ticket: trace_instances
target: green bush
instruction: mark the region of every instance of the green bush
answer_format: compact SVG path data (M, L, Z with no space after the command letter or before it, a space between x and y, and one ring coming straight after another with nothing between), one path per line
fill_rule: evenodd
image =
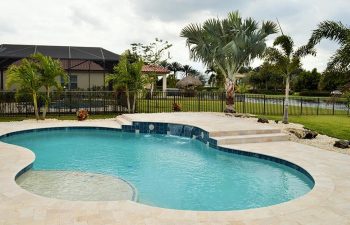
M330 92L326 91L302 91L298 94L301 96L311 96L324 97L328 97L330 96Z

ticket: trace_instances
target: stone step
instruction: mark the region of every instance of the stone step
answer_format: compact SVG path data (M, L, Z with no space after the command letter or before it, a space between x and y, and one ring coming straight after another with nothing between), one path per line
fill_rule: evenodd
M217 140L217 145L240 144L249 143L257 143L270 142L285 141L289 140L289 136L287 134L281 133L271 133L269 134L263 134L245 135L225 136L212 138L216 140Z
M210 131L209 136L214 138L215 137L233 136L240 135L247 135L264 134L268 134L281 133L281 130L279 129L260 129L258 130L240 130L222 131L217 131L211 132Z
M121 125L132 125L132 122L128 120L121 116L117 116L116 121Z

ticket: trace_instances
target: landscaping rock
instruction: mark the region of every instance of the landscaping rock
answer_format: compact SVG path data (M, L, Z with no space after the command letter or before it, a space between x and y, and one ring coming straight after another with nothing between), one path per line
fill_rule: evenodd
M279 120L275 120L275 123L278 124L279 122Z
M304 130L304 135L303 139L313 139L317 137L318 133L314 131L308 130Z
M87 110L83 109L81 109L76 112L76 113L78 121L82 121L87 119L89 115Z
M294 128L291 128L287 129L289 132L293 134L300 139L312 139L316 138L318 134L317 132L305 129L298 129Z
M263 123L269 123L268 119L264 118L258 118L258 121L256 122Z
M337 142L336 140L333 146L335 147L344 149L349 148L349 141L343 140L338 140Z

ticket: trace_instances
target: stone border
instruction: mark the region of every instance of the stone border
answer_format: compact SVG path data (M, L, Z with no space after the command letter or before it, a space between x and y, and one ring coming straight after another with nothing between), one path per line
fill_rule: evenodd
M258 153L283 159L299 165L309 171L315 181L315 186L309 193L297 199L276 205L261 208L233 211L186 211L157 208L129 201L111 202L75 202L51 199L34 195L20 188L14 181L15 175L22 169L34 161L35 157L32 152L24 148L0 142L0 157L4 163L0 164L0 224L61 224L127 224L139 225L144 224L183 224L187 225L200 224L238 224L243 225L250 224L267 224L271 225L278 224L288 224L292 225L303 224L326 224L341 225L350 224L350 217L349 213L350 205L350 183L348 179L350 175L350 156L324 151L313 147L291 142L285 141L281 142L250 144L243 144L231 146L223 146L253 153ZM6 123L0 124L0 134L21 130L25 128L38 128L82 125L81 123L75 124L70 121L56 121L48 123L38 123L34 121L29 123L28 122ZM112 128L118 128L117 124L110 120L102 121L84 121L85 126L100 126ZM181 113L178 119L170 118L168 122L176 122L181 121ZM149 114L149 118L155 118L155 114ZM195 116L202 116L207 114L196 114ZM8 124L17 124L10 128ZM167 120L163 116L162 121ZM185 123L191 125L190 121Z

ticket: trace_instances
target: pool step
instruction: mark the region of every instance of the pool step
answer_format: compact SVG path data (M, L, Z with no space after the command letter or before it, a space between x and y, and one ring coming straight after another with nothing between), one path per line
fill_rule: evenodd
M218 137L242 135L247 135L264 134L268 134L281 133L281 130L279 129L261 129L257 130L240 130L222 131L217 131L211 132L210 131L209 136L213 138Z
M228 136L214 137L213 139L217 140L217 145L240 144L249 143L257 143L270 142L285 141L289 140L289 136L287 134L281 133L270 133L268 134L263 134L243 135Z
M118 116L117 115L116 121L121 125L132 125L132 121L128 120L128 118L126 118L122 115Z

